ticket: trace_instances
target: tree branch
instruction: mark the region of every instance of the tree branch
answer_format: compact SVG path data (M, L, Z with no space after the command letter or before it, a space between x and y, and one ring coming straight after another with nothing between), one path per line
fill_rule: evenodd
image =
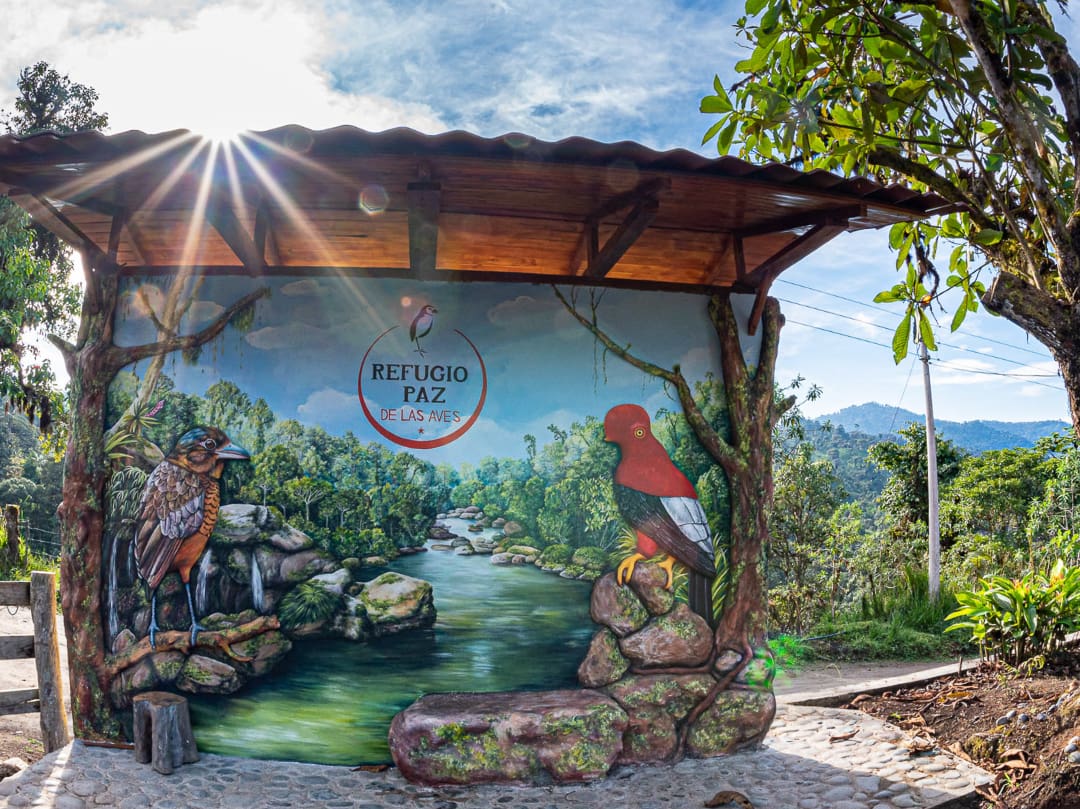
M192 645L189 631L170 631L156 633L156 646L152 648L148 636L116 655L106 659L104 668L109 675L113 677L151 654L176 650L189 653L196 649L211 649L221 651L237 662L250 662L252 658L239 655L231 649L231 645L245 641L257 636L280 628L279 619L274 615L258 617L247 623L216 631L199 631L196 644Z
M1066 224L1055 193L1051 190L1044 175L1039 150L1044 147L1043 140L1037 128L1014 96L1013 83L993 45L994 39L981 16L975 11L970 0L950 0L950 4L984 74L1001 113L1001 119L1012 147L1016 151L1018 162L1032 196L1035 208L1054 252L1059 255L1068 244ZM1071 294L1077 286L1074 268L1062 262L1063 278Z
M964 204L968 209L973 221L981 228L993 228L996 224L970 196L953 183L926 165L906 157L891 149L876 147L870 151L868 156L871 162L898 172L912 178L921 183L951 202Z
M625 348L619 345L594 322L580 313L574 305L553 285L555 295L571 315L580 323L607 349L634 367L652 376L662 379L675 387L685 418L703 447L728 474L738 474L744 463L729 443L719 436L704 416L693 397L692 392L678 366L671 369L663 368L634 356ZM722 351L725 358L728 352Z
M152 356L195 348L208 342L221 333L225 327L238 313L258 300L269 295L270 289L265 287L248 294L231 305L211 323L200 331L190 335L178 336L152 343L129 347L112 347L109 352L113 367L118 370L127 365Z

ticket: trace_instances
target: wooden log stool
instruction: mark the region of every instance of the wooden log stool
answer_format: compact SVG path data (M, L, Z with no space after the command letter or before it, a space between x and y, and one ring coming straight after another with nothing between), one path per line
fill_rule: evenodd
M145 692L133 698L134 718L134 749L136 761L140 763L152 763L153 769L162 774L171 774L175 768L185 763L193 763L200 759L192 731L187 701L184 697L168 692Z

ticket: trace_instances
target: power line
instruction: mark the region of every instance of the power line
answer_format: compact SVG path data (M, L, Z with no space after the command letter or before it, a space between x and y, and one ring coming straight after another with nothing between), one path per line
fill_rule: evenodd
M809 309L832 316L847 320L889 332L894 332L893 328L876 323L862 320L856 317L801 302L777 297L778 301ZM977 350L938 341L937 346L944 347L986 358L986 353ZM1004 357L995 357L994 359L1019 366L1024 367L1031 363ZM1042 357L1041 353L1036 355ZM1028 353L1037 353L1028 351Z
M1022 374L971 369L951 364L946 361L934 360L934 362L942 367L961 372L986 375L991 375L1022 380L1054 390L1060 390L1059 387L1036 381L1037 378L1057 378L1057 374ZM853 340L878 347L891 350L893 346L820 326L798 321L788 318L786 322Z
M876 311L881 311L880 305L844 296L836 293L823 290L786 279L780 278L777 282L786 284L851 303ZM988 337L979 336L977 339L1041 357L1045 357L1044 353L1025 347Z

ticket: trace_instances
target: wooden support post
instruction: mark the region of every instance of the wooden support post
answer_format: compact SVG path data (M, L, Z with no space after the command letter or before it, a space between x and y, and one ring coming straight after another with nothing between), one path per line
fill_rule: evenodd
M20 541L18 524L19 518L19 505L4 505L4 523L7 539L4 550L4 562L11 567L19 561Z
M199 761L199 755L192 732L187 700L183 697L167 692L146 692L133 698L134 718L134 748L136 761L140 763L150 763L157 772L167 775L182 764Z
M51 752L65 746L70 741L61 683L59 645L56 620L56 575L50 572L34 571L31 575L30 591L31 611L34 628L34 652L37 674L40 705L40 722L45 752Z

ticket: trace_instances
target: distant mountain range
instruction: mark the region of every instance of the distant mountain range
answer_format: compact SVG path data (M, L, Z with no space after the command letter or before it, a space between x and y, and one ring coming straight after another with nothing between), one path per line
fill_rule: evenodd
M1021 447L1032 447L1039 438L1070 429L1071 425L1062 421L1009 422L982 420L962 422L936 420L937 434L975 455L988 450ZM922 425L925 420L922 414L876 403L848 406L838 412L810 420L818 423L829 422L835 427L842 427L845 431L861 433L872 436L894 437L899 430L912 422Z

